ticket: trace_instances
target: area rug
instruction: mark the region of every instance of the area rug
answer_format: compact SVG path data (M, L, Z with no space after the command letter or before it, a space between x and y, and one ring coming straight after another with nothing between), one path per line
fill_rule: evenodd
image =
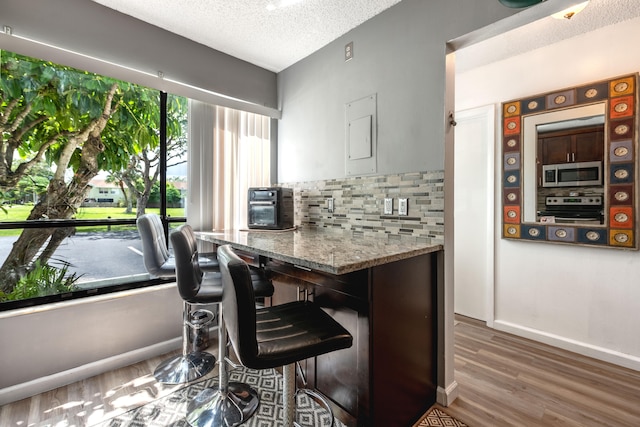
M206 387L217 387L217 377L189 385L167 396L100 423L95 427L190 427L185 418L188 402ZM229 372L229 381L244 382L256 389L260 398L260 404L255 414L241 426L250 427L282 427L282 376L276 371L272 369L259 371L240 367ZM297 400L297 407L298 421L304 426L329 426L331 419L326 410L305 394L301 394ZM336 418L335 427L346 427Z
M433 408L428 411L424 418L414 425L414 427L430 427L434 426L443 427L468 427L466 424L450 416L443 411L437 408Z

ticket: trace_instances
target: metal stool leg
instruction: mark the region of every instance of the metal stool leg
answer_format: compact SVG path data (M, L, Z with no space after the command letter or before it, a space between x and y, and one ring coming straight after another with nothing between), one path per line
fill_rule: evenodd
M333 427L335 423L335 419L331 407L325 397L321 394L311 389L307 388L307 381L299 361L297 362L291 367L295 366L295 371L289 374L293 376L294 388L296 383L295 379L296 372L301 378L304 387L299 389L296 387L293 399L295 405L295 398L300 393L304 393L309 395L321 402L328 412L331 418L331 422L330 427ZM310 291L306 288L302 289L297 286L297 300L309 301ZM295 411L294 409L293 419L294 417L293 425L300 427L300 426L295 420ZM286 427L288 424L284 423Z
M198 351L190 352L188 339L189 329L189 324L191 317L192 309L192 305L185 301L183 303L183 330L182 337L183 343L182 354L161 363L154 372L154 376L156 380L162 383L173 384L178 384L190 382L207 374L214 368L216 361L215 357L210 353Z
M234 427L249 419L255 412L259 404L259 399L257 391L246 384L237 382L229 382L226 366L227 346L226 347L227 337L226 330L223 319L223 314L220 307L219 314L219 330L218 334L219 356L219 385L217 389L211 388L203 389L188 405L186 419L191 426L198 427Z
M283 427L293 427L295 422L295 391L296 387L295 382L296 375L295 374L295 364L290 364L283 367Z

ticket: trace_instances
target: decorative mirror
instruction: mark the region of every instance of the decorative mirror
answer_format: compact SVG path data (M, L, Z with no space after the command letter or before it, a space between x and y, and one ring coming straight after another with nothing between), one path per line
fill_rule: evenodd
M637 172L638 122L638 75L634 74L577 87L560 90L502 104L503 159L502 170L503 238L533 241L638 250L637 226L638 222L637 200L638 196Z

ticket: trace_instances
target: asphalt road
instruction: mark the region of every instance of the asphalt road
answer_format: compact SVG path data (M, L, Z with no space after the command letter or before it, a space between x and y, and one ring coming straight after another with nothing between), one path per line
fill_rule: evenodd
M142 256L142 246L137 231L127 231L123 232L91 233L79 233L66 239L59 247L50 261L51 265L56 265L54 259L61 259L71 262L70 271L82 276L79 283L100 279L105 279L146 273ZM11 246L18 237L0 237L0 261L4 261L11 250Z

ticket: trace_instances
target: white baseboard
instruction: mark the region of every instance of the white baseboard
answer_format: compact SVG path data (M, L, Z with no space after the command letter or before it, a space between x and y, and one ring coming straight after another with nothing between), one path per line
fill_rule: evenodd
M520 325L500 320L494 320L493 325L494 329L509 333L556 347L599 360L627 368L640 371L640 357L635 356L623 353L560 336Z
M436 391L436 402L441 405L446 407L453 403L453 402L458 396L459 392L458 383L454 380L445 388L439 386Z
M182 337L174 339L107 358L86 364L75 368L60 372L23 383L0 389L0 406L19 400L26 398L100 374L136 363L171 351L181 347Z

